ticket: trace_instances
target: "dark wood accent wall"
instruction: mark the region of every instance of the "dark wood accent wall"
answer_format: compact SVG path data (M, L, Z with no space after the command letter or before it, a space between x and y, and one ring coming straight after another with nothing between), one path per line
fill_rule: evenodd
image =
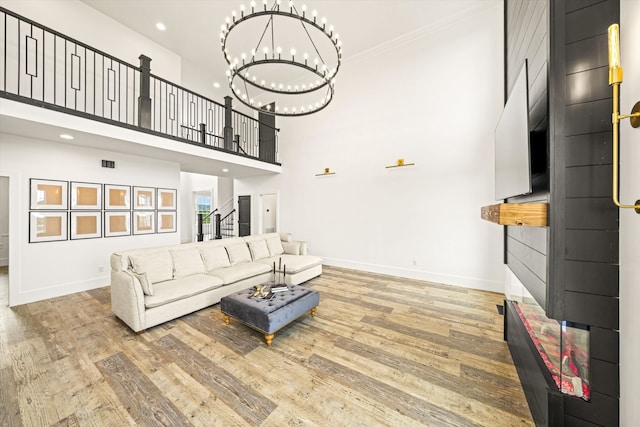
M547 186L526 197L514 198L507 202L545 201L549 203L549 227L525 229L507 226L506 257L508 265L545 310L549 317L590 325L591 383L591 403L563 395L555 408L562 412L561 425L586 425L617 426L619 422L618 249L618 210L611 201L612 156L611 151L611 91L607 81L607 26L619 21L619 0L505 0L505 94L509 91L525 57L529 59L530 106L530 121L536 132L545 132L548 146ZM544 94L538 68L543 63L546 76ZM551 411L544 424L552 425L559 420ZM554 394L547 401L558 403L558 396ZM540 49L546 52L545 62L540 59ZM545 99L536 101L537 93ZM541 20L536 18L541 14L546 16ZM542 42L544 47L535 47Z
M552 171L550 202L554 207L550 227L550 250L555 259L550 272L550 296L553 300L555 318L590 325L591 379L591 403L564 397L565 421L585 420L598 425L617 426L619 422L619 339L617 330L619 326L618 283L618 210L611 200L612 172L612 126L611 122L612 92L608 84L607 29L610 24L619 22L620 7L619 0L552 0L551 26L550 91L550 124Z
M544 157L548 157L548 84L549 6L548 1L514 0L505 0L505 75L504 98L506 102L526 58L528 62L529 111L530 128L541 138L532 140L533 150L542 151ZM547 308L547 298L548 280L547 273L548 239L549 229L544 227L530 227L526 229L516 226L507 226L506 231L506 263L542 307ZM542 182L536 184L532 195L507 199L509 203L525 203L536 202L547 203L549 199L548 172L541 177Z

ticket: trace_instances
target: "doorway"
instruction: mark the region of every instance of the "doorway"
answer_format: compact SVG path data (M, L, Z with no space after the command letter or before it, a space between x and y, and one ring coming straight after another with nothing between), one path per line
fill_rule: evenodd
M8 267L9 263L9 207L10 200L9 193L10 189L8 176L0 176L0 304L9 306L9 271Z
M247 196L238 196L238 225L239 237L248 236L251 234L251 196L245 195Z
M278 203L278 194L263 194L261 197L261 209L260 214L261 234L277 232L278 212L277 213Z
M208 191L193 191L193 202L194 210L192 226L192 241L197 241L199 237L198 234L201 231L203 239L208 240L212 239L214 231L212 217L210 214L213 206L212 203L213 198L212 196L212 192ZM198 229L198 214L202 214L204 219L202 226L202 230Z

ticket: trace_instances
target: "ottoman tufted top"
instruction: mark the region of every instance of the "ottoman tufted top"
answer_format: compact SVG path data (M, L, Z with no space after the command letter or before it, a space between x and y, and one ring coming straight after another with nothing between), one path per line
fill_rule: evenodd
M319 292L299 286L295 286L286 291L276 293L272 299L266 299L251 297L255 289L251 288L237 292L222 298L220 302L221 311L226 314L232 316L257 329L266 333L270 333L293 321L302 314L317 306L319 302Z

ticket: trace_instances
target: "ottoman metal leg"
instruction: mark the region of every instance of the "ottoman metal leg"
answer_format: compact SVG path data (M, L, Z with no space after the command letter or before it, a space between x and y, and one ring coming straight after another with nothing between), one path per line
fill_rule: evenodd
M312 308L310 313L312 317L316 317L315 316L317 309L317 305L316 307Z
M225 324L228 325L229 325L230 321L230 316L226 314L223 314L223 319Z
M276 334L270 333L272 334L265 334L266 345L271 346L273 339L275 335Z

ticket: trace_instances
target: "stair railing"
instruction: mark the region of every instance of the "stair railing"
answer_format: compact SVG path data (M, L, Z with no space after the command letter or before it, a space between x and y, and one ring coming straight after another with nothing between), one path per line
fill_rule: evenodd
M215 239L219 239L228 238L234 237L234 223L233 221L235 210L234 208L233 210L223 217L219 213L215 214L215 231L216 229Z
M209 219L219 210L216 208L211 212L205 215L204 213L200 212L197 213L197 241L200 242L204 241L205 235L210 237L206 240L210 240L212 235L211 228L211 223L210 219L207 223L207 219Z

